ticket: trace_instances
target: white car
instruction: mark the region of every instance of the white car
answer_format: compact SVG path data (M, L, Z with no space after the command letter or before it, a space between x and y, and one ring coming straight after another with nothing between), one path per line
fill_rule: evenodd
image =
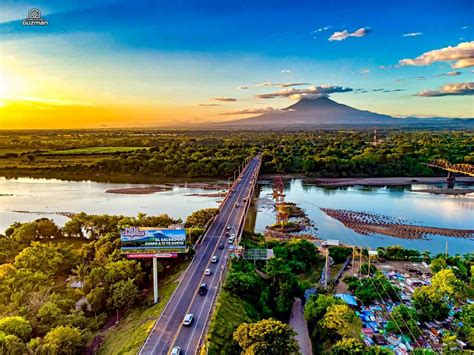
M208 276L212 274L212 270L208 268L208 269L205 270L205 275Z
M235 239L236 236L233 232L230 236L231 239Z
M217 263L218 261L218 257L217 256L213 256L211 259L211 263Z
M229 231L233 228L232 227L231 225L227 225L226 229Z
M181 323L185 326L190 326L192 324L193 318L193 314L188 313L190 314L186 314L183 320L183 323Z
M171 355L180 355L181 353L181 347L177 346L175 346L172 348Z

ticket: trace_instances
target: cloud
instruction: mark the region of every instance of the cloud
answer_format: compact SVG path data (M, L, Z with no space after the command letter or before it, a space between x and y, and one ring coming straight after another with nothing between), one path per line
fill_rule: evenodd
M464 26L460 28L464 30L470 28L470 26Z
M199 104L199 106L210 107L221 106L220 104Z
M256 114L273 113L277 113L286 112L285 110L277 109L274 108L269 106L264 106L266 107L255 108L251 108L234 111L221 113L221 115L241 115Z
M351 33L347 30L344 30L339 32L335 32L330 36L328 40L331 41L341 41L346 39L349 37L363 37L370 33L371 29L367 27L365 28L360 28L357 30Z
M453 96L474 95L474 82L470 82L466 83L453 83L444 85L438 90L431 91L431 90L419 92L415 96L430 97Z
M13 101L25 103L31 103L42 104L52 106L78 106L91 107L95 105L90 102L64 99L49 98L37 97L13 96L2 96L1 98L9 101Z
M310 85L310 83L304 82L298 82L280 83L267 82L263 82L255 85L257 87L273 86L277 87L281 87L285 88L286 87L299 86L306 85Z
M462 74L461 72L457 71L450 71L450 72L434 75L432 76L435 77L452 76L458 76Z
M287 89L274 92L270 93L256 95L255 98L268 99L282 97L289 97L295 99L297 94L301 96L299 98L307 97L305 98L311 98L310 95L320 95L318 94L326 95L334 93L340 93L352 91L354 90L352 88L336 86L328 85L323 85L321 86L312 86L307 88L301 89L296 89L292 87Z
M313 33L317 33L325 31L331 28L333 26L327 26L319 28L314 31L313 32Z
M409 32L411 33L407 33L403 34L403 37L413 37L420 36L423 34L420 32Z
M430 51L423 54L413 59L403 59L399 61L399 65L410 66L426 66L436 62L455 62L451 65L453 69L465 68L474 66L474 41L469 42L463 42L454 47L450 46L443 48Z
M288 69L285 69L281 70L281 73L292 73L292 71Z
M360 72L362 74L368 74L370 71L371 70L367 68L363 68Z
M244 90L248 89L248 86L240 86L236 88L239 90Z
M233 102L237 101L237 99L228 97L217 97L215 98L211 98L210 100L214 101L229 102Z

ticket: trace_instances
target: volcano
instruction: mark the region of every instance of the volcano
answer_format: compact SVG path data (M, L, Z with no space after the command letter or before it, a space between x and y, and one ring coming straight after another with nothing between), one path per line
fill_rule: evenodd
M242 129L294 129L317 128L339 128L343 127L354 128L366 128L376 126L439 126L440 124L444 126L470 126L474 125L474 119L425 118L421 119L412 117L408 118L398 118L386 115L358 109L333 101L328 96L324 96L316 99L302 99L296 103L279 111L262 114L258 116L213 124L213 128Z

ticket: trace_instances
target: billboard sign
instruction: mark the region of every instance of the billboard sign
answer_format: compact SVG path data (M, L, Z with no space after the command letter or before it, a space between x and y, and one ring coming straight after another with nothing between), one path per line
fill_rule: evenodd
M121 239L121 251L127 254L161 254L185 252L186 250L186 231L183 229L161 229L146 227L127 227L120 231Z

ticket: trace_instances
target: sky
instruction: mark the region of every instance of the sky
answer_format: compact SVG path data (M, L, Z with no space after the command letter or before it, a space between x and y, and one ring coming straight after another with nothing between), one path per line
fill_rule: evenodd
M3 0L0 4L0 129L136 127L160 127L243 118L284 108L303 98L312 99L328 94L334 100L357 108L395 116L411 116L474 117L474 2L470 0L390 1L322 1L240 0L70 1L64 0L27 2ZM37 8L46 25L23 25L30 9Z

